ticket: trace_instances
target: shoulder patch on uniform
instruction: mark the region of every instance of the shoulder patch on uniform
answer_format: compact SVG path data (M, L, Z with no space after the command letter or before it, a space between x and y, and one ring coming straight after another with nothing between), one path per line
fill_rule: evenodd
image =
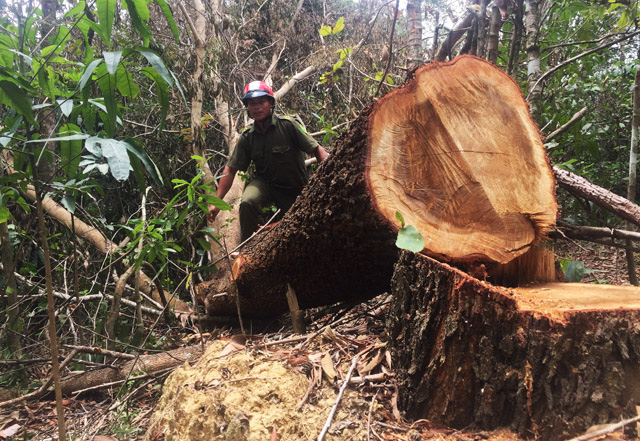
M251 129L251 126L245 126L242 130L241 134L242 133L246 133L245 132Z

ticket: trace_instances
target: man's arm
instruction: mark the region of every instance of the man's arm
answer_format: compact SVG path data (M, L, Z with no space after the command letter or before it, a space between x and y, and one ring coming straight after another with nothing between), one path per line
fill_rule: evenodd
M227 165L223 171L222 177L219 179L218 184L217 192L216 196L221 199L225 199L224 198L231 187L236 174L238 170ZM220 209L212 205L208 205L209 212L206 219L210 222L213 222L218 214Z
M314 151L313 153L318 163L320 163L326 159L327 159L329 155L326 151L322 146L318 145L318 146Z

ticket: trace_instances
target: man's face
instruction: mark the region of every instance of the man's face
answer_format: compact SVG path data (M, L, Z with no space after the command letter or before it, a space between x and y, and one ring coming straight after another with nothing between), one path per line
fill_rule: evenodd
M257 121L261 121L269 117L271 113L272 106L270 100L266 97L259 97L255 98L249 98L247 105L250 117Z

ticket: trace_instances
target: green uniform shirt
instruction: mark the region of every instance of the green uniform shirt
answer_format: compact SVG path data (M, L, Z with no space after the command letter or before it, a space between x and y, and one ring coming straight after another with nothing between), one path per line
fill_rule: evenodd
M304 162L306 153L312 154L318 146L317 142L301 128L301 126L287 117L283 117L273 114L271 123L265 134L261 133L251 124L243 131L229 160L228 166L237 170L246 171L252 160L255 164L257 176L261 178L276 190L298 194L307 182L308 176Z

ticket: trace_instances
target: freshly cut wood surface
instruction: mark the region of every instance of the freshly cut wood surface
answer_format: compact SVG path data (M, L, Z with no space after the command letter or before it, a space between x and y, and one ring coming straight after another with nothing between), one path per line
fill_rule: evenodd
M394 272L391 291L393 295L387 326L399 391L398 406L412 419L426 418L431 421L459 428L473 424L480 428L508 427L523 436L546 440L567 439L583 432L593 425L609 423L637 415L636 404L640 398L640 287L556 283L513 289L498 287L476 279L450 266L424 256L402 253Z
M461 56L449 63L431 63L418 70L413 81L408 86L381 99L370 119L370 133L371 145L367 152L368 181L375 204L382 215L396 225L395 212L400 211L408 224L418 228L425 240L425 252L451 261L470 260L486 260L505 263L525 252L546 233L554 223L557 210L553 176L539 132L529 114L527 105L517 84L500 69L475 57Z
M363 112L337 144L328 160L322 163L292 207L278 224L259 233L245 247L233 265L235 285L228 274L220 273L217 278L199 285L197 291L210 315L236 315L235 286L239 292L239 308L245 316L273 317L288 310L285 294L288 283L296 293L301 309L343 301L356 302L387 291L398 252L395 244L400 223L396 218L396 209L422 234L426 243L425 253L456 263L475 263L502 264L528 253L555 221L556 207L553 178L536 126L529 117L526 104L515 82L492 64L475 57L465 56L448 63L433 63L420 68L404 87L384 97ZM500 276L515 280L510 269L500 270Z

